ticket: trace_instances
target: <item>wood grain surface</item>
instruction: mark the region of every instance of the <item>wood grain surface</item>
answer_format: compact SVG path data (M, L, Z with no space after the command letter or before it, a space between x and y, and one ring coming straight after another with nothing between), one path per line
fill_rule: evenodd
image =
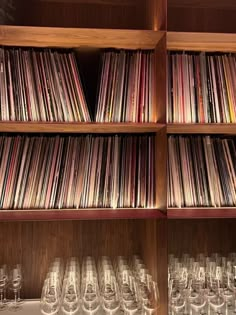
M217 0L168 0L168 6L173 7L188 7L195 8L193 7L200 8L210 8L213 10L217 8L226 9L224 8L232 9L236 9L236 4L235 0L223 0L225 1Z
M193 124L173 124L169 123L168 125L167 123L167 133L170 134L236 134L236 124L214 124L216 123L210 124L203 124L199 123Z
M224 255L230 252L235 252L236 247L235 244L235 238L236 220L228 219L223 220L219 219L203 220L168 220L168 252L178 255L182 255L184 253L189 253L195 255L198 253L212 254L213 253L218 252Z
M227 207L215 208L209 207L201 208L203 207L200 207L196 208L168 208L167 211L167 217L170 219L199 219L203 218L207 219L220 218L236 218L236 207Z
M112 220L117 219L135 219L158 218L162 218L166 217L166 212L156 209L126 208L128 209L123 208L117 209L100 208L98 209L65 209L55 210L51 209L31 210L0 210L0 222L7 221L52 221L75 220L101 220L108 219Z
M153 49L165 33L161 32L136 30L98 29L86 29L47 27L40 27L8 26L2 25L0 28L0 44L5 45L37 47L55 47L74 48L83 46L105 48L141 49Z
M0 122L0 132L37 133L137 133L152 132L156 132L160 130L164 127L164 124L148 123L55 123L17 122Z
M204 51L227 52L236 52L236 34L231 34L209 33L203 33L197 32L193 33L189 32L167 32L167 50L183 50Z

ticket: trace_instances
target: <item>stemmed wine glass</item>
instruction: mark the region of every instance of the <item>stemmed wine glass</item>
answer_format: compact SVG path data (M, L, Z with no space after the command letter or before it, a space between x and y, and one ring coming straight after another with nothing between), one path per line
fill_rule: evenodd
M142 304L143 314L147 313L146 312L151 315L152 314L156 311L159 306L160 300L158 286L157 282L154 282L150 277L145 288L145 295L142 295ZM145 296L146 294L146 298Z
M57 258L56 258L49 268L49 272L48 272L43 286L40 304L41 312L45 315L51 314L52 315L57 314L59 310L60 306L61 291L62 285L62 281L64 273L63 263L61 259Z
M77 259L78 258L72 257L68 260L64 277L62 292L61 305L61 312L64 314L72 315L77 313L79 309L80 303L80 272L79 263Z
M215 274L211 275L213 276L212 280L213 288L215 288L216 293L215 297L214 297L209 300L209 304L212 309L218 314L222 314L222 310L225 305L225 300L222 294L223 292L223 276L222 267L220 266L216 266L215 270Z
M57 314L59 310L60 306L60 294L61 296L59 281L57 275L51 275L46 279L45 280L42 292L40 304L41 312L45 315L51 314L52 315Z
M101 275L102 280L100 280L101 301L103 309L105 310L106 314L113 315L120 307L120 298L118 285L114 274L115 273L110 270L105 270L104 272L104 276Z
M234 303L233 312L236 313L236 266L232 266L231 268L229 267L228 279L229 289L232 290L234 298Z
M131 315L136 313L140 308L140 302L138 288L137 283L134 277L129 269L124 268L123 271L121 268L119 279L121 299L122 306L125 313Z
M102 256L99 262L99 282L100 286L101 302L102 306L106 313L111 315L115 313L120 307L120 298L119 287L116 279L115 274L110 258L106 256Z
M7 304L6 295L7 288L8 284L8 276L7 269L6 265L2 265L0 268L0 311L5 310Z
M10 308L11 311L17 311L20 307L20 291L22 287L23 279L22 274L21 265L17 264L19 265L14 266L10 274L9 288L14 294L14 301L11 303Z
M82 305L82 310L87 313L91 315L96 313L98 310L100 306L100 295L98 281L97 273L95 263L93 258L89 256L84 259L82 267L81 293Z
M61 306L61 310L63 314L65 314L72 315L77 313L79 309L79 301L80 297L79 290L79 285L78 281L75 276L74 272L70 272L68 276L68 279L65 280L62 291Z

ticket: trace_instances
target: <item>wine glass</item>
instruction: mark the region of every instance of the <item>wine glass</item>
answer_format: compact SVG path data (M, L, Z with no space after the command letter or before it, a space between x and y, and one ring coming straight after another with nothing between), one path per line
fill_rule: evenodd
M150 276L146 286L143 286L142 295L142 306L144 313L153 314L157 309L159 307L160 301L159 291L157 282L153 281Z
M79 284L75 272L71 271L70 271L68 275L66 281L65 279L62 292L61 305L61 310L63 314L65 314L72 315L77 313L79 309L79 301L80 297L79 290Z
M6 296L6 292L8 284L8 276L7 269L6 265L2 265L0 268L0 311L5 310L7 304Z
M205 308L207 303L207 299L203 296L205 295L199 294L198 296L190 301L190 307L197 313L201 314L205 314Z
M225 305L225 301L222 295L221 294L217 294L215 297L209 300L209 304L211 308L212 309L218 314L222 314L222 309L223 309Z
M100 277L100 288L101 300L102 306L106 313L107 314L113 315L120 307L120 300L119 289L115 276L114 271L108 268L103 271Z
M137 312L141 306L140 303L138 288L137 282L129 269L123 269L119 278L120 280L120 291L122 307L125 313L131 315Z
M40 306L41 312L45 315L49 315L47 314L53 315L58 313L60 305L60 295L61 295L59 279L57 275L54 276L50 275L52 276L46 278L44 284L41 297Z
M93 258L89 256L84 259L82 267L81 293L82 305L82 310L87 313L91 315L95 313L96 313L100 306L100 295L98 281L97 273L95 263Z
M14 300L10 305L10 310L13 311L17 311L20 307L20 291L22 287L22 281L23 283L22 274L21 265L17 264L19 265L14 266L14 267L11 272L10 277L9 287L12 292L13 290L14 296Z

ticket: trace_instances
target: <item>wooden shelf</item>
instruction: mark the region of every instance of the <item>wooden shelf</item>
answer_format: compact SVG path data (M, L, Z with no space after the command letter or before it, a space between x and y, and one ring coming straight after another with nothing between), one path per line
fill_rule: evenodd
M24 300L24 302L22 306L18 311L17 309L17 314L20 315L29 315L33 314L36 315L40 315L42 314L40 310L40 302L39 298L38 300L34 299L36 300ZM6 310L4 309L1 313L1 315L7 315L9 314L9 310L7 308Z
M204 219L223 218L236 218L236 207L223 207L219 208L207 207L202 208L198 207L200 208L168 208L167 213L168 220L169 219Z
M0 210L0 222L5 221L41 221L80 220L93 220L116 219L146 219L151 218L155 219L160 218L165 218L166 214L160 210L156 209L138 208L121 208L117 209L105 208L94 209L88 208L90 209L68 209L52 210L48 209L36 210Z
M202 124L198 123L194 124L185 124L179 123L181 124L174 123L176 124L167 124L167 133L170 134L191 134L189 133L196 134L236 134L236 124L214 124Z
M228 52L236 52L236 34L212 33L202 33L180 32L167 32L167 49L170 50L203 51Z
M95 29L73 28L36 27L20 26L6 26L2 25L0 28L0 45L15 46L42 47L55 47L72 48L85 47L108 48L140 49L154 49L160 40L164 36L164 32L147 30L129 30L107 29Z
M162 129L165 125L164 124L150 123L66 123L30 122L0 122L0 132L38 133L136 133L153 132L157 132Z

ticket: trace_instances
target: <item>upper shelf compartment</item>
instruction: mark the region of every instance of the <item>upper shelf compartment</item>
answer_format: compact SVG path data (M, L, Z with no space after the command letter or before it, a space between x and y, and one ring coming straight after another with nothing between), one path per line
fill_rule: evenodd
M61 27L97 28L126 29L154 29L156 30L165 29L166 9L164 0L78 0L20 0L22 1L13 0L15 4L16 10L12 14L14 18L14 23L20 25L40 26Z
M167 50L178 50L201 51L225 52L236 52L236 34L231 34L209 33L202 33L180 32L167 32Z
M234 33L236 32L235 21L235 16L236 2L233 0L227 0L223 1L219 0L168 0L168 30L173 31L189 32Z
M45 27L11 26L2 25L0 28L0 44L8 46L41 47L49 47L72 48L84 47L107 48L139 49L154 49L164 35L164 32L134 30L100 29L87 29L65 28Z

